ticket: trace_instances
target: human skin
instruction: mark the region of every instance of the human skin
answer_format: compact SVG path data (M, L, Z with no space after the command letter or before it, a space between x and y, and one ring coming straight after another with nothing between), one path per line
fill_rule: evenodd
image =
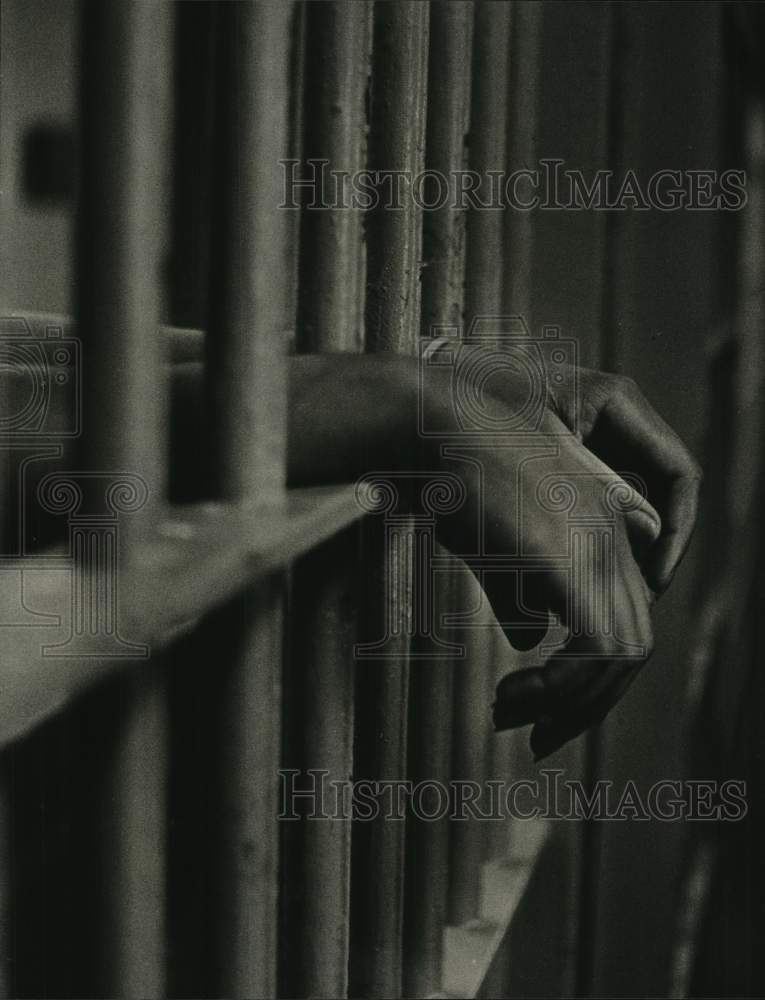
M294 486L352 481L370 472L447 471L462 477L466 496L460 511L436 522L440 542L457 555L470 551L476 520L483 519L487 554L522 552L543 561L567 551L566 519L538 502L537 484L554 479L578 483L578 514L603 517L603 484L620 487L624 511L609 511L613 525L613 561L599 578L611 581L615 628L574 635L541 666L511 672L499 683L493 717L497 730L532 724L531 747L538 760L602 720L627 689L654 648L650 609L657 595L667 588L688 544L695 521L701 472L689 452L629 379L585 369L576 372L580 387L577 412L573 412L571 398L549 395L541 420L533 429L532 460L521 467L521 452L509 442L490 443L481 448L482 490L455 460L444 457L441 445L456 434L449 372L434 372L421 381L417 359L389 355L300 355L289 358L288 484ZM564 569L551 558L548 566L535 574L521 596L501 572L485 576L482 586L511 644L525 649L543 639L547 625L531 626L548 611L565 626L572 619L597 621L602 595L591 587L575 588ZM206 431L201 364L176 365L173 376L172 456L176 499L191 499L205 478L199 466L199 443ZM497 418L518 412L529 388L524 380L504 371L486 385L486 404ZM645 482L647 497L641 497L612 469L616 463ZM420 415L440 432L426 438L418 432ZM623 656L625 642L638 652Z

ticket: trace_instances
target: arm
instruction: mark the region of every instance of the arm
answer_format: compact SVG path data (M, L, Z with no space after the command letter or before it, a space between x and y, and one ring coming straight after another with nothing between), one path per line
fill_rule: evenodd
M462 476L467 500L456 516L443 517L436 527L442 542L457 555L475 551L477 523L484 524L486 554L503 555L521 550L549 564L529 577L522 591L502 573L489 574L484 581L485 592L510 642L520 648L532 647L544 636L548 611L566 626L575 618L596 621L603 595L585 587L571 594L567 570L549 558L567 553L567 517L540 504L537 486L553 477L578 484L580 512L602 517L604 485L619 485L626 500L624 514L609 514L614 520L613 572L608 579L616 620L613 633L603 627L588 635L574 635L544 666L511 673L500 683L494 716L497 729L533 724L532 749L541 757L603 718L628 687L652 650L650 611L653 595L642 573L662 528L657 512L572 433L549 405L533 434L532 453L500 440L480 449L480 477L470 465L443 457L439 435L422 439L418 432L418 405L422 405L428 426L440 430L447 441L459 430L450 401L451 377L447 370L433 370L421 386L417 360L389 355L328 355L292 357L289 362L288 478L291 486L353 480L371 471L450 471ZM486 403L497 420L520 410L529 391L526 381L505 370ZM179 433L187 440L195 435L184 414L200 412L192 397L200 391L201 367L175 378ZM624 641L631 644L636 654L623 659ZM172 454L181 455L182 441Z

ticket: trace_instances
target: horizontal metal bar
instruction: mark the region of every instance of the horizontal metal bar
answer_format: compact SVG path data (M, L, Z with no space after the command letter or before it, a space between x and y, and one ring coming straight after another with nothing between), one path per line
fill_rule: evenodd
M535 871L547 861L545 848L550 842L550 826L542 819L524 821L524 841L505 860L485 863L480 874L479 908L474 920L462 926L448 926L444 932L444 970L442 988L449 996L470 998L483 995L499 995L483 993L483 988L495 962L503 960L502 950L516 920L522 915L521 905L525 898Z
M195 626L201 617L248 586L326 540L363 516L354 486L288 490L286 509L265 514L253 508L207 504L191 507L163 523L154 542L138 550L135 569L119 581L122 637L159 649ZM0 611L19 626L0 627L0 660L3 664L4 697L0 703L0 729L2 744L20 737L49 716L59 711L83 689L135 660L107 656L52 658L42 649L60 640L71 604L71 560L62 548L38 558L0 560ZM20 622L17 617L23 585L24 607L32 609L29 618Z

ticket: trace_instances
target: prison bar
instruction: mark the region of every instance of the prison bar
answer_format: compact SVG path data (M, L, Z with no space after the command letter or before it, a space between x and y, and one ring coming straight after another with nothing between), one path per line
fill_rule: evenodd
M289 221L281 205L281 179L274 166L288 155L289 66L292 4L277 2L218 5L220 55L217 202L213 225L212 276L207 363L213 437L214 487L227 500L265 510L283 507L286 475L286 346L294 304ZM282 582L278 573L243 593L222 611L217 626L232 655L219 679L221 687L214 750L220 770L222 809L218 834L214 904L215 986L220 995L242 997L275 995L277 978L278 782L281 706Z
M511 169L532 161L561 159L593 173L612 160L618 127L613 89L614 29L612 9L584 3L568 10L565 19L556 10L526 5L518 13L512 58L514 87L519 89L511 121ZM516 297L518 310L526 314L533 334L538 336L542 327L557 327L566 352L577 350L572 361L600 369L610 369L615 361L609 354L609 333L616 324L609 295L610 224L601 212L572 212L555 222L552 217L558 213L541 211L535 214L514 212L507 230L508 292ZM591 885L599 865L598 823L566 824L556 830L552 846L561 853L560 865L566 874L555 915L562 946L555 972L555 987L563 993L586 992L590 973L586 942L594 935ZM559 758L568 776L590 782L595 778L600 758L599 734L594 733L563 749ZM578 53L577 61L561 60L547 66L543 53L562 51L564 46Z
M513 6L513 21L510 83L513 94L508 120L507 157L508 170L514 171L534 162L537 152L536 135L542 68L540 60L543 10L541 5L521 3ZM505 216L505 266L502 285L503 312L524 315L529 323L533 321L530 311L532 304L533 236L535 221L530 212L508 211Z
M443 940L447 916L450 822L445 818L430 822L411 814L406 821L406 884L403 943L404 952L403 993L407 996L425 996L442 986ZM469 124L473 6L470 2L450 3L431 3L428 73L428 110L425 167L448 179L452 195L456 184L455 173L465 167L466 140ZM451 777L453 699L452 690L454 665L449 651L439 654L432 637L419 643L430 658L413 663L410 680L408 776L414 785L421 781L440 781L446 788ZM447 332L454 336L462 325L465 252L465 217L449 199L447 205L423 214L422 337ZM459 609L459 579L454 570L436 575L431 613L433 637L453 641L451 630L438 627L439 620Z
M629 371L658 411L671 417L673 427L694 454L704 454L699 432L707 416L708 400L704 398L706 363L694 337L684 342L672 335L651 342L645 331L666 331L667 302L674 301L673 315L683 319L671 329L710 330L718 315L719 234L714 213L682 212L671 226L665 213L632 213L629 221L620 213L612 214L604 278L610 290L610 312L602 318L610 349L604 368ZM718 113L720 94L718 71L722 64L719 12L702 5L693 14L685 7L661 7L659 19L645 19L643 10L615 4L611 12L615 20L615 76L610 86L617 103L613 118L618 125L614 169L648 175L688 149L688 165L716 165L718 134L707 125ZM615 990L638 989L636 978L626 968L639 967L640 984L664 977L671 960L671 935L660 931L674 915L672 899L677 892L683 846L667 827L640 879L632 882L635 906L650 908L652 919L640 961L630 941L617 962L614 957L615 942L624 941L628 921L619 902L630 880L621 881L641 839L628 825L619 833L600 824L600 859L589 896L595 916L595 928L587 934L604 940L604 948L589 952L593 973L586 987L597 994L608 981ZM662 632L656 653L632 695L631 715L634 720L659 711L658 705L682 704L688 649L682 630L696 606L695 576L708 570L689 556L672 588L673 611L661 623ZM643 753L621 754L620 768L610 767L608 777L620 780L624 774L641 781L680 757L682 734L668 715L669 722L659 755L650 743ZM605 759L616 758L624 738L624 708L611 714L601 730ZM666 33L684 40L669 60L656 49L655 38ZM640 95L630 85L638 72L646 83ZM666 93L676 93L684 111L665 101ZM683 381L682 406L678 406L678 384L675 373L681 372ZM614 872L605 882L603 872Z
M324 771L327 810L335 807L330 782L347 783L353 774L354 698L354 644L357 640L355 599L358 592L358 532L346 532L296 563L293 570L289 614L301 627L292 632L285 668L285 722L283 767L301 772L295 785L310 783L306 771ZM348 989L351 865L351 818L343 815L318 822L309 818L314 806L306 802L300 820L283 823L280 995L346 997ZM345 1L307 5L301 162L327 160L329 169L354 172L364 167L366 156L366 89L371 39L371 4ZM364 284L362 221L360 209L304 210L301 228L297 344L299 352L360 351L362 347ZM309 204L322 193L306 190L303 201Z
M410 177L423 169L424 160L429 6L396 2L374 5L369 168L408 171ZM354 996L400 995L402 983L402 940L405 838L403 823L386 821L382 816L354 830L349 993ZM366 350L413 354L420 321L421 215L408 197L401 211L387 211L381 207L371 212L367 225L367 270L365 322ZM405 594L394 616L383 621L386 658L359 660L356 676L356 773L369 780L406 779L409 627L413 615L406 557L400 570ZM368 632L381 628L380 609L387 605L385 561L392 558L376 523L364 537L363 558L380 570L367 589L362 629ZM362 636L367 643L379 640L379 633Z
M455 696L453 773L455 780L472 780L484 785L491 775L492 743L490 707L493 700L498 661L503 663L505 639L499 634L485 599L479 612L463 627L461 639L466 645L467 657L455 666ZM509 63L511 6L507 1L498 4L480 2L476 4L473 38L473 75L470 112L469 166L486 182L492 171L502 170L506 163L506 138L509 93L508 70ZM469 336L474 319L497 316L501 311L501 291L504 271L503 212L469 210L466 221L466 264L464 296L465 336ZM472 820L452 826L449 922L457 927L480 915L481 868L491 852L487 824ZM476 589L473 581L460 578L458 600L463 609L475 605ZM506 838L505 824L499 824L499 840ZM498 753L506 744L501 739L495 745ZM508 849L505 840L500 853Z
M77 308L84 351L84 468L119 485L140 476L150 492L146 510L122 518L123 547L116 552L128 567L138 561L137 544L154 531L164 503L166 454L162 345L155 333L160 311L159 265L164 246L163 203L166 187L172 8L162 3L127 5L111 1L83 4L81 109L83 162L78 245ZM102 982L97 986L115 996L160 995L164 989L164 938L166 747L166 716L162 673L156 668L126 677L120 717L115 720L113 762L104 786L96 792L110 804L102 848L100 876L109 889L104 922ZM85 503L95 497L85 488ZM103 628L104 620L90 623Z
M447 980L469 996L482 992L524 892L541 891L534 877L541 859L551 864L533 932L559 902L560 882L572 876L561 848L534 832L529 851L517 837L507 861L486 866L480 837L453 851L453 919L480 916L487 947L478 966L458 966L467 951L450 950L444 980L438 931L444 921L445 829L407 823L407 869L403 828L386 822L354 830L352 866L349 825L302 824L284 835L280 874L277 824L279 763L326 766L333 778L450 775L450 751L463 775L475 780L490 767L485 729L494 678L471 647L472 708L455 712L459 726L450 734L448 663L408 665L409 637L396 638L396 660L358 660L354 721L352 659L355 538L344 530L361 516L348 489L284 492L284 349L293 324L294 216L274 211L284 196L275 162L289 152L290 48L295 28L291 6L272 3L218 5L214 16L221 39L219 93L225 95L212 260L216 268L207 340L190 330L157 335L162 176L166 76L169 72L168 4L87 5L85 116L83 230L79 310L94 395L86 405L99 407L88 458L99 469L140 472L151 483L157 508L128 542L140 572L125 585L136 632L159 647L206 620L182 653L207 635L210 655L225 648L230 662L206 675L204 748L223 789L213 834L205 845L214 878L205 953L213 967L208 992L218 995L398 995L435 991ZM469 69L470 5L432 5L432 46L453 71L431 59L425 84L429 5L380 2L375 10L370 166L416 170L423 165L426 90L430 90L427 166L459 167L472 76L471 165L483 171L505 165L505 140L514 155L533 153L536 124L555 134L549 104L573 90L560 75L539 115L542 22L539 5L517 5L516 88L507 88L509 5L479 5L475 68ZM367 301L360 220L351 212L303 214L298 335L301 350L412 350L416 333L460 320L464 258L459 212L431 213L420 253L421 218L408 201L404 212L383 212L369 220ZM164 701L155 666L148 682L133 667L103 798L118 790L104 853L118 859L109 885L112 904L101 934L109 949L100 993L161 996L166 989L163 904L180 886L164 876ZM325 151L340 168L363 164L368 4L308 5L310 48L305 69L305 153ZM216 503L192 509L164 512L165 429L162 357L197 362L205 351L209 368ZM466 293L472 310L532 309L531 278L543 276L547 244L528 228L502 233L500 213L471 216ZM275 570L315 547L294 569L289 614L299 623L284 670L286 700L281 699L283 585ZM56 676L25 725L63 707L77 686ZM554 301L569 310L581 294L587 316L602 316L599 282L584 295L571 282ZM600 73L608 44L599 33L581 41L589 67ZM604 248L599 234L581 233L600 271ZM81 667L80 687L108 669L106 660ZM19 659L19 647L0 634L0 660ZM383 606L382 572L369 588L369 604ZM364 554L382 560L378 533L366 537ZM191 755L173 761L192 785ZM28 677L43 676L31 653ZM281 936L282 962L277 982L277 936ZM420 264L426 264L419 310Z

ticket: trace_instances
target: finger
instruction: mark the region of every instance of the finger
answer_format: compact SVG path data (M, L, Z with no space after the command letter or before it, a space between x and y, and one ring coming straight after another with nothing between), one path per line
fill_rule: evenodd
M651 406L633 382L622 379L612 379L612 392L596 417L590 434L586 436L587 446L608 464L632 469L644 475L648 488L648 496L660 514L663 528L656 552L651 555L649 572L652 588L660 592L666 589L689 543L695 523L701 474L699 467L680 439Z
M544 718L536 723L530 737L530 746L536 762L541 760L590 729L601 724L614 706L620 701L637 676L643 665L642 661L614 672L601 666L602 676L601 682L593 686L587 694L568 706L567 712L558 717Z
M536 757L546 756L591 726L599 723L624 693L639 669L651 654L653 644L650 620L651 595L630 553L624 537L618 546L617 576L601 577L598 586L584 588L573 595L579 606L574 615L580 628L548 662L543 672L546 697L542 705L529 705L539 709L531 743ZM611 591L610 600L604 600L607 596L606 589ZM518 713L518 699L513 703ZM605 610L610 603L612 611Z
M611 507L612 513L622 513L633 553L641 568L648 552L662 535L662 521L659 513L648 500L645 495L637 490L617 473L613 472L614 488L612 495ZM623 487L615 488L617 484L623 484Z
M496 732L519 727L552 717L560 713L567 700L576 696L577 692L584 691L595 681L603 666L585 661L569 661L558 678L547 666L527 668L507 674L498 684L493 709L494 725Z
M662 534L662 519L659 512L648 499L648 487L641 476L630 473L623 476L617 472L587 446L569 438L562 441L564 461L571 461L574 468L591 472L594 478L607 484L607 490L604 497L606 512L611 515L616 514L624 518L633 552L638 563L642 567L647 553Z
M595 636L572 636L565 647L566 657L579 652L586 656L589 648L601 646L594 662L599 669L595 678L563 700L559 711L538 720L531 737L531 746L537 760L547 756L592 726L600 724L611 709L622 697L652 653L653 642L650 618L651 594L634 565L630 566L631 556L623 551L620 562L621 576L614 580L613 602L617 613L613 628L600 628ZM561 656L559 652L548 665L548 669Z
M674 575L688 548L696 521L699 500L700 480L697 476L677 479L671 486L664 519L663 529L655 545L648 555L647 577L650 587L657 593L663 593L670 584Z

